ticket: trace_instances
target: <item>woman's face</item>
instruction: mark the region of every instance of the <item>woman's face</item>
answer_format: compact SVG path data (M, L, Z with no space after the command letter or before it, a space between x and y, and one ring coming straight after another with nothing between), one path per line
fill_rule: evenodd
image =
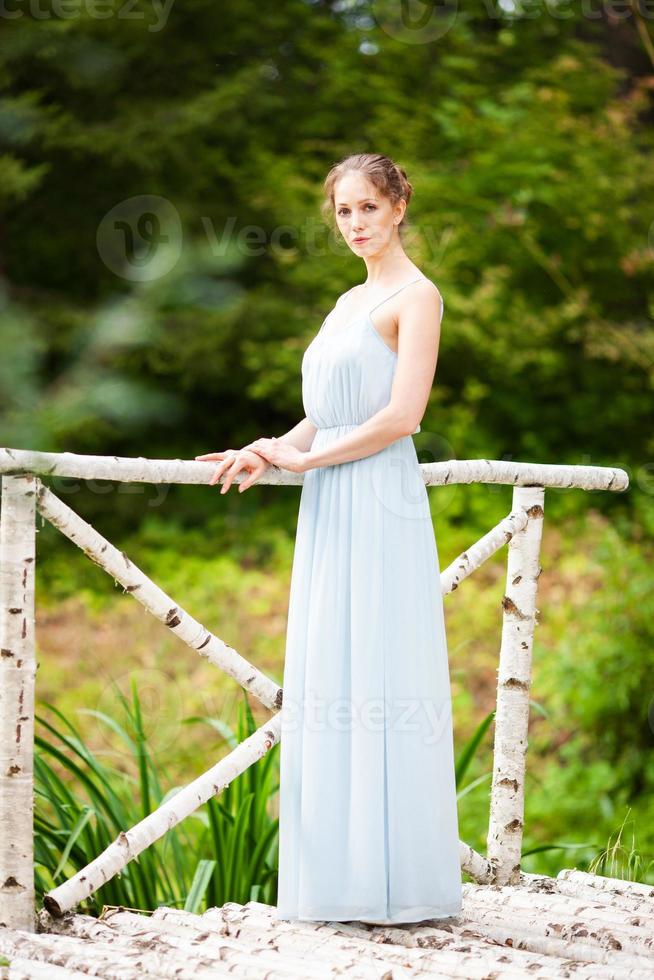
M361 173L352 171L344 175L336 184L334 190L334 202L337 225L345 240L354 253L361 256L374 254L386 248L397 231L397 227L406 207L404 200L400 200L395 207Z

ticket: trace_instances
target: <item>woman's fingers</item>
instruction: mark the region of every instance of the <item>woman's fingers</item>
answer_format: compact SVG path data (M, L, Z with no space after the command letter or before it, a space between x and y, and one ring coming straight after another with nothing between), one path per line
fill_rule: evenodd
M232 465L235 460L237 455L234 451L231 451L219 464L215 470L209 482L210 487L211 486L215 485L229 466Z
M250 471L248 477L239 484L239 492L242 492L254 484L266 470L269 465L265 460L258 456L258 462L249 467Z
M230 487L237 473L242 469L246 468L246 461L237 457L231 462L227 461L228 463L226 475L220 490L221 494L226 493Z
M245 489L254 483L270 464L258 453L249 446L239 450L229 450L204 454L194 457L198 460L210 461L218 460L219 464L210 478L209 485L214 487L224 476L221 493L227 492L238 472L246 468L250 473L250 477L239 484L240 488Z
M215 470L209 482L209 486L214 486L220 479L223 475L225 471L232 463L231 457L222 462Z

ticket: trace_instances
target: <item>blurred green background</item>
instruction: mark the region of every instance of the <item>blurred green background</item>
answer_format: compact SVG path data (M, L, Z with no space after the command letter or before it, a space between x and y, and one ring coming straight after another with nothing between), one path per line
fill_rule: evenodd
M321 184L331 164L351 152L385 152L406 168L414 189L405 244L411 258L438 285L445 302L439 362L430 404L415 442L422 463L452 457L621 466L631 477L628 493L547 490L535 643L525 828L525 870L551 872L612 857L604 872L654 881L653 499L654 263L654 17L636 8L472 3L434 5L314 0L219 5L203 0L97 6L83 0L53 13L17 5L0 38L0 195L0 445L85 454L187 458L285 432L303 417L299 361L337 295L365 278L365 268L320 218ZM130 676L140 691L143 723L155 757L180 785L211 766L228 748L221 736L182 727L185 718L205 715L234 724L240 696L233 683L173 638L69 542L38 520L38 693L75 721L91 750L129 772L132 756L85 708L118 716ZM49 479L45 482L217 635L270 675L282 679L286 614L299 489L262 486L221 496L216 489ZM494 706L506 554L503 550L445 601L458 748L463 746ZM510 510L511 487L456 486L429 490L442 569ZM476 752L459 805L462 837L484 850L491 772L492 726ZM251 704L259 723L268 713Z

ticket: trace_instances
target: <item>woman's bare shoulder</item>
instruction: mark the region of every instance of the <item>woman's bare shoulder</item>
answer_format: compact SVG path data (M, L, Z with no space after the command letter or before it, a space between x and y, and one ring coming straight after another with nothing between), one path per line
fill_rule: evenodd
M360 289L360 285L356 285L349 288L343 293L339 295L336 301L336 306L345 298Z
M443 307L443 298L440 290L434 281L422 273L421 277L414 283L412 287L415 292L417 301L426 300L430 297Z

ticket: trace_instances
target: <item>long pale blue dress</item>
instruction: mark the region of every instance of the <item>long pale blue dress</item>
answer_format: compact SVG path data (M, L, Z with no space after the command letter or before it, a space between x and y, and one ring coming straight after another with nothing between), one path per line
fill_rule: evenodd
M404 922L453 916L461 911L461 882L449 670L437 548L425 486L412 437L406 435L369 457L311 469L305 473L299 508L289 602L281 716L278 901L274 914L281 919ZM312 448L321 448L351 431L389 403L397 356L379 335L368 311L335 328L341 297L306 350L301 364L304 413L317 428Z

